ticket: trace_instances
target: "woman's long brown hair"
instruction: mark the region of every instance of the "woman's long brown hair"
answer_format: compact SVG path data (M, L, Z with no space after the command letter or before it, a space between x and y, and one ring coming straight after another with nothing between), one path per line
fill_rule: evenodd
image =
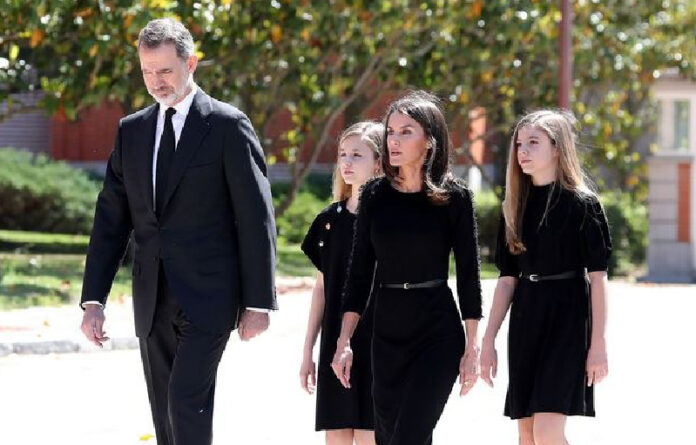
M398 184L399 167L395 167L390 164L387 142L387 127L390 116L395 113L401 113L414 119L423 129L429 146L422 169L423 187L430 201L435 204L443 204L449 202L449 192L456 180L450 169L450 160L451 144L446 120L439 104L439 99L435 96L424 91L412 91L391 103L386 111L384 119L385 132L383 140L382 153L382 168L386 177L391 183Z

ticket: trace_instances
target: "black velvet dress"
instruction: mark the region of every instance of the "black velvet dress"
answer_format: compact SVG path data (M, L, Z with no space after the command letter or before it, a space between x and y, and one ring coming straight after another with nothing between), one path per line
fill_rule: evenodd
M373 366L376 440L379 445L432 444L432 433L452 390L465 347L465 335L461 320L481 318L481 294L476 226L471 193L462 185L451 193L449 203L442 205L432 205L424 192L404 193L397 190L384 178L366 184L362 195L357 218L351 263L344 293L344 311L362 313L370 292L375 264L377 264L373 297L374 307ZM447 279L451 251L456 255L457 287L461 317L450 289L446 284L434 288L412 289L381 288L379 284L420 283L437 279Z
M591 304L589 282L585 276L569 279L532 282L526 279L519 280L512 299L508 340L509 384L504 411L505 415L515 419L527 417L540 412L550 412L571 415L595 416L593 387L587 387L585 367L591 336ZM593 198L583 198L553 183L548 185L531 187L524 216L522 239L527 251L513 256L506 247L502 217L496 252L496 263L502 276L519 276L520 273L550 275L571 271L606 271L611 250L611 244L606 217L599 202ZM551 195L547 217L541 223L549 194Z
M318 269L323 273L325 304L322 322L317 378L316 430L351 429L374 430L370 346L372 334L372 311L369 305L365 318L360 321L351 343L355 359L355 365L352 370L351 389L344 388L336 377L330 365L334 355L341 325L341 297L347 271L353 237L355 215L348 211L344 202L332 204L318 215L312 224L302 244L302 249Z

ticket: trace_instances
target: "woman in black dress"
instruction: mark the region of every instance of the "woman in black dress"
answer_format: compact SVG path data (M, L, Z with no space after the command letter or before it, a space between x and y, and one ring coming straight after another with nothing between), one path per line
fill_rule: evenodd
M593 386L604 378L608 372L604 333L606 320L607 268L611 245L606 217L596 195L587 185L576 154L575 121L571 113L543 110L524 116L517 125L512 138L507 173L507 185L499 232L496 261L500 274L481 351L481 376L490 386L497 369L495 338L508 309L512 304L509 327L509 383L504 414L518 421L520 444L567 444L564 431L567 415L594 416Z
M375 444L374 433L371 362L369 353L372 334L371 319L363 320L356 331L354 343L355 353L361 360L355 371L354 385L351 389L344 388L335 378L330 367L340 329L341 317L341 296L349 259L360 189L368 180L380 172L380 153L384 128L380 122L360 122L346 129L339 139L338 159L334 173L333 195L335 201L319 214L312 224L302 244L302 249L319 271L313 293L300 376L302 387L311 394L317 388L316 423L316 431L326 430L326 440L328 444L352 444L354 440L360 445ZM317 377L313 357L313 347L321 329L321 337Z
M370 294L374 275L373 393L375 408L375 436L378 445L423 445L432 443L433 430L444 408L458 373L462 384L460 394L466 394L477 381L477 327L481 314L481 295L476 225L471 193L465 186L455 179L449 168L449 141L447 125L435 98L427 93L414 92L392 103L384 120L386 131L382 163L386 177L369 182L361 194L349 271L344 292L344 311L342 328L332 366L338 378L347 388L353 384L355 367L361 366L361 359L353 350L353 333ZM447 281L451 251L455 254L460 315ZM463 318L466 325L466 337L462 324Z

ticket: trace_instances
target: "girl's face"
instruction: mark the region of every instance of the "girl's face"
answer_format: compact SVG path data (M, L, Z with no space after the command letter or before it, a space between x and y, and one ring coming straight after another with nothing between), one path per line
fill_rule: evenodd
M413 166L420 167L424 164L428 143L424 129L418 122L409 116L399 112L394 112L389 116L387 124L387 146L389 153L389 159L390 165L395 167L406 166Z
M545 131L536 127L530 126L525 126L518 129L517 136L515 143L517 154L517 160L523 172L528 175L533 176L548 176L553 172L552 177L555 177L555 173L558 163L558 151Z
M379 172L379 163L375 158L373 150L355 134L345 139L339 148L338 161L341 175L345 183L354 187L360 187Z

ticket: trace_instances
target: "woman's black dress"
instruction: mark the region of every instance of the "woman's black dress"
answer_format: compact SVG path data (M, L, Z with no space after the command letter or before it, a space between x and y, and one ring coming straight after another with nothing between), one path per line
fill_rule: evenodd
M303 251L323 274L325 303L322 325L317 377L316 431L346 428L368 430L374 430L370 347L372 332L371 310L368 310L366 318L360 321L351 343L356 361L352 371L351 389L344 388L333 372L331 366L341 325L341 297L350 255L354 229L355 215L348 211L344 202L332 204L318 215L312 224L302 244Z
M376 440L378 445L432 444L432 432L443 410L458 373L458 367L465 348L465 335L452 293L446 284L434 288L412 289L381 288L379 284L419 283L448 277L450 251L455 251L458 295L462 319L477 319L481 318L481 295L476 225L470 191L459 185L445 205L433 205L424 193L401 193L383 177L367 184L362 194L357 218L351 263L344 293L344 311L362 313L370 292L374 268L377 263L373 296L374 308L373 366ZM354 367L359 362L355 356Z
M519 279L512 300L508 338L509 384L504 411L505 415L515 419L527 417L540 412L550 412L571 415L594 416L593 387L587 387L585 365L591 337L591 304L589 282L585 276L570 279L532 282L526 279ZM522 240L527 251L513 256L506 247L503 217L499 231L496 261L501 276L518 277L520 273L550 275L571 271L606 271L611 250L611 244L606 217L599 202L593 198L584 198L553 183L548 185L531 187L523 220ZM541 222L548 201L548 216Z

